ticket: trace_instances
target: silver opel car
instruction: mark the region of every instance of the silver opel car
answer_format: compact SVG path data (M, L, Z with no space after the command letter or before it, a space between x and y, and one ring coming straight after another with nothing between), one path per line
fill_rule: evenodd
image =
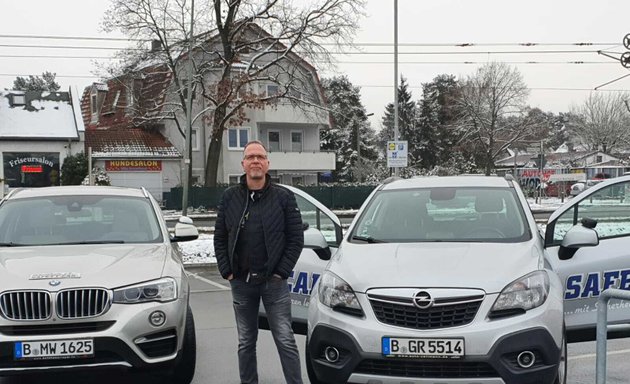
M312 383L396 383L539 384L564 383L566 379L566 343L563 308L564 285L546 260L542 237L517 182L500 177L460 176L456 177L431 177L397 180L381 185L368 198L350 227L338 250L327 265L310 300L306 351L308 373Z
M111 187L76 186L14 190L0 202L0 375L57 370L119 368L164 372L172 383L189 383L194 376L196 353L194 320L189 304L189 286L175 242L197 239L198 233L189 218L181 218L173 236L169 234L157 203L146 190Z

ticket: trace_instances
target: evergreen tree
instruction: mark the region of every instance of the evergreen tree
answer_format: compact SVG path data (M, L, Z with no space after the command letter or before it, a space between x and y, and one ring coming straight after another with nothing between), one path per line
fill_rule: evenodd
M454 76L444 74L434 78L432 82L423 84L423 95L422 100L418 102L419 107L418 130L419 141L416 155L420 160L421 168L430 169L436 166L448 162L452 157L452 147L456 141L455 137L456 133L451 128L452 123L456 120L455 106L457 91L457 83Z
M87 156L82 152L75 155L67 156L64 160L61 170L61 181L62 185L80 185L88 173L88 163Z
M322 83L329 108L331 112L331 128L321 132L321 149L335 151L337 164L335 172L335 180L342 181L353 181L364 180L366 175L370 174L374 163L379 156L375 145L375 133L368 121L368 117L360 97L360 88L353 85L346 76L340 76L329 79L323 79Z
M14 80L13 87L14 90L31 91L42 91L55 92L60 89L60 85L55 81L56 73L52 73L47 71L42 73L42 77L29 75L29 78L19 77L19 76Z

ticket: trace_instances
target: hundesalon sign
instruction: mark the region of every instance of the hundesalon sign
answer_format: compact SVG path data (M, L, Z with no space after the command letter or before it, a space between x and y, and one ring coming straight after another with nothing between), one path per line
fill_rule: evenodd
M141 172L154 171L158 172L162 170L162 165L161 160L107 160L105 166L107 172L121 172L136 171Z

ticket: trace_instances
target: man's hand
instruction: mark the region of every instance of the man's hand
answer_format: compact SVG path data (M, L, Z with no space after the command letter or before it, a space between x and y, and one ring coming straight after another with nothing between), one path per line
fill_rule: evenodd
M230 281L234 278L233 274L229 274L231 275L228 275L227 280Z

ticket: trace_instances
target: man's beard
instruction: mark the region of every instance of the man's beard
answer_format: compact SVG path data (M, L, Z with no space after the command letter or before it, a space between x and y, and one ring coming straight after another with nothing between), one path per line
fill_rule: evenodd
M253 170L250 174L250 178L254 180L256 180L263 179L265 175L264 174L262 171L258 170L254 171Z

